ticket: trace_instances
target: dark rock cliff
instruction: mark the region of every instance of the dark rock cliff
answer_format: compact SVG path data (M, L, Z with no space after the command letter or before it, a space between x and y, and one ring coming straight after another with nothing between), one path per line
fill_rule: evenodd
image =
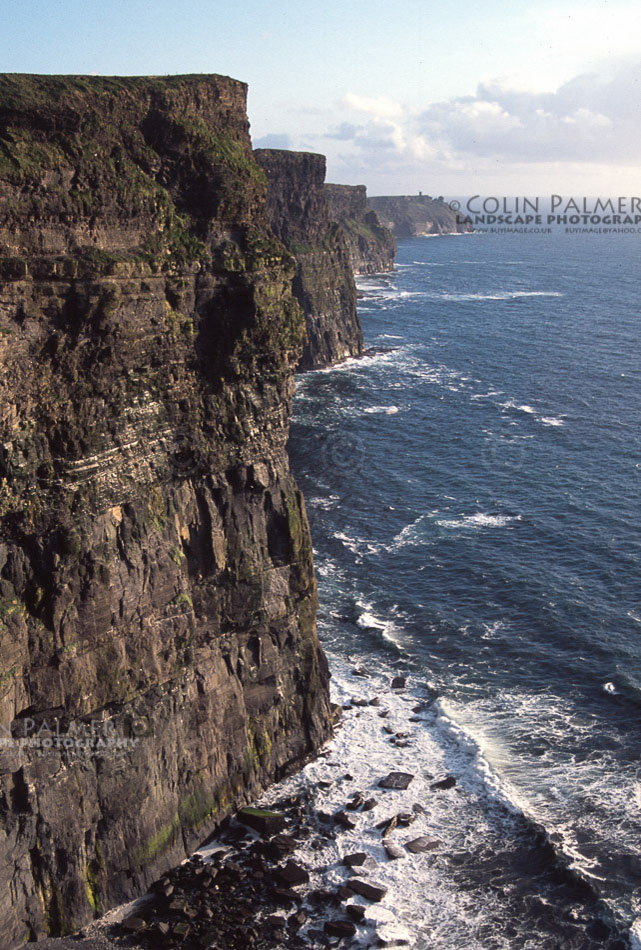
M363 353L362 331L356 308L356 292L348 247L340 228L330 218L324 187L326 161L323 155L281 150L257 149L254 155L267 176L269 222L274 232L295 257L296 267L292 289L305 314L307 333L300 369L318 368Z
M161 870L177 862L214 822L311 754L329 733L327 669L315 632L316 591L306 513L285 455L295 366L301 351L303 320L291 292L293 261L267 227L265 178L252 157L245 107L246 86L222 76L133 79L2 76L0 80L0 919L3 947L13 948L34 935L63 933L138 892Z
M440 198L435 199L426 195L413 196L381 196L368 198L369 205L377 214L382 224L391 229L396 237L401 238L448 233L460 233L473 231L472 225L461 213L454 210Z
M366 187L362 185L357 186L326 184L325 188L331 219L339 225L348 244L353 269L356 274L377 273L393 269L396 252L396 244L392 232L387 228L382 226L375 211L369 208L367 202Z

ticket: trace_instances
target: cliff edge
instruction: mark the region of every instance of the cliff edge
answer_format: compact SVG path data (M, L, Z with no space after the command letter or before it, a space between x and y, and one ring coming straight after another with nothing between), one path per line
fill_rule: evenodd
M356 291L348 246L339 226L331 220L324 187L326 164L325 157L317 154L282 150L258 149L253 153L268 178L268 218L273 231L293 255L296 263L292 289L305 314L307 337L299 369L306 370L323 367L347 358L361 355L363 351L362 331L356 308Z
M326 184L325 188L331 219L338 224L347 242L354 273L361 275L393 270L396 252L396 244L393 234L388 228L381 225L377 213L368 207L366 189L364 185L351 186L347 185Z
M473 230L471 223L461 213L454 210L441 198L436 198L421 194L412 196L380 196L367 198L369 205L377 214L382 224L391 230L397 238L453 233L465 233Z
M0 79L0 919L7 949L40 935L62 935L139 892L164 869L177 863L214 823L313 753L329 733L328 672L315 631L316 591L307 518L285 454L294 376L304 334L300 308L292 296L293 261L268 228L265 178L251 154L243 84L224 77L110 78L3 75Z

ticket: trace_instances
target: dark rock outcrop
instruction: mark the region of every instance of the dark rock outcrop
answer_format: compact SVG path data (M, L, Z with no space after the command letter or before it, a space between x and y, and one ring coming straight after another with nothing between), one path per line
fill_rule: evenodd
M396 244L392 232L381 224L376 213L368 207L366 189L364 185L352 186L346 185L326 184L325 186L331 219L339 225L348 244L353 269L356 274L367 274L388 271L393 269L396 252Z
M413 196L380 196L368 198L368 204L377 214L381 223L386 227L391 229L397 238L402 238L440 234L469 232L474 229L464 214L453 209L441 198L433 198L427 195Z
M253 153L267 176L269 222L275 234L295 257L296 267L292 289L305 314L307 337L299 369L305 370L322 367L363 352L362 332L356 308L356 292L348 247L339 226L331 221L324 188L326 161L323 155L282 150L258 149Z
M63 934L136 893L163 870L175 864L218 820L313 753L329 733L328 672L315 632L316 590L305 505L289 470L286 453L294 368L301 351L304 321L291 292L293 261L267 227L265 178L252 157L245 107L246 86L226 77L110 78L1 76L0 92L0 925L7 950L38 934Z

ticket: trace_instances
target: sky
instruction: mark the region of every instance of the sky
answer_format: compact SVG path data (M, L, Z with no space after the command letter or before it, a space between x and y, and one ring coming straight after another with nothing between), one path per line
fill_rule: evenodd
M222 73L249 83L248 107L254 145L320 152L328 156L328 181L367 185L369 194L498 195L637 195L641 190L641 5L640 0L502 0L452 0L447 4L430 0L246 0L235 5L217 0L0 0L0 71L116 75Z

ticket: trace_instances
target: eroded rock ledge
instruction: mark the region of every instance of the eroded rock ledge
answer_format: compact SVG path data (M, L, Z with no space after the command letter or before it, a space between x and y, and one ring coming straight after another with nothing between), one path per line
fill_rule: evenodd
M212 824L314 752L329 732L327 669L315 632L316 594L307 518L285 454L295 367L301 351L303 322L291 291L294 264L268 227L264 177L251 154L243 83L217 76L128 79L2 76L0 82L0 724L0 924L7 949L39 934L63 934L136 894L165 869L177 863ZM56 749L56 729L67 738L95 734L104 744L87 755L77 743ZM40 750L18 741L37 735L53 745ZM326 261L338 261L328 230Z

